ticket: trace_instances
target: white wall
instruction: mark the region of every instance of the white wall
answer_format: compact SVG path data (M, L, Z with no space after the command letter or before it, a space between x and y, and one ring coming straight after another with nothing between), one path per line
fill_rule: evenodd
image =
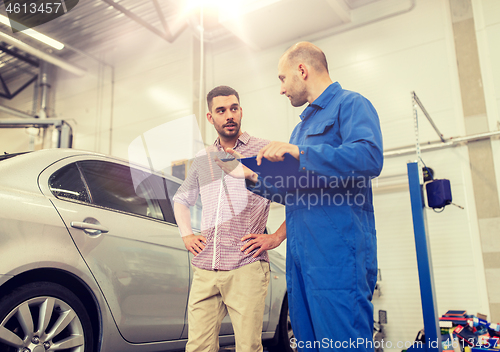
M484 86L486 107L490 131L500 130L500 49L498 37L500 39L500 2L493 0L473 0L473 8L475 19L476 32L479 50L483 55L480 56L482 78ZM493 140L492 145L497 183L500 184L500 140ZM500 248L500 244L492 244L490 251L498 251ZM497 294L500 295L500 290Z
M111 84L112 74L111 68L85 58L80 64L89 68L90 74L82 78L61 72L57 90L57 104L56 109L60 117L74 121L75 137L75 148L98 151L126 158L129 144L144 132L172 120L192 114L191 38L187 32L172 44L148 32L140 31L137 35L127 39L126 43L106 53L103 59L115 66L114 88ZM110 151L110 128L112 128L112 139ZM112 101L112 89L114 89L114 96Z
M169 43L145 30L141 30L95 56L101 60L114 66L114 86L111 66L103 64L89 57L78 55L66 59L73 64L85 68L88 72L82 78L58 68L51 90L55 100L50 116L64 119L72 125L74 134L74 148L96 151L126 158L128 146L132 140L148 130L169 121L192 114L192 34L187 30L173 43ZM0 146L7 151L23 151L28 149L28 138L22 138L26 133L22 130L0 130ZM31 86L11 101L1 100L1 104L31 113L32 108L33 86ZM0 118L14 118L0 111ZM110 146L110 131L112 127L112 142Z

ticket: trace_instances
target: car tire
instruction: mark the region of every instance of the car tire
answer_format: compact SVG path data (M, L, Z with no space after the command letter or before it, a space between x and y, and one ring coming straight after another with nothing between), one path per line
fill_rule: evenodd
M277 332L278 336L278 340L277 344L273 346L269 346L268 349L271 352L297 352L299 349L292 347L293 345L290 340L294 337L289 315L288 302L287 296L285 296L282 306L278 326L278 330Z
M4 295L0 300L0 352L12 352L24 350L34 352L43 351L47 349L72 352L93 352L93 334L91 321L82 303L75 294L68 289L58 284L50 282L35 282L18 287Z

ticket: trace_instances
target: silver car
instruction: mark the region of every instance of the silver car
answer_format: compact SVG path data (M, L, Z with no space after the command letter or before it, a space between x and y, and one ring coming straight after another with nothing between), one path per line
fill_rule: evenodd
M147 168L132 166L126 161L95 153L68 149L54 149L0 157L0 351L32 352L55 351L89 352L106 351L154 351L183 350L187 339L187 303L192 274L190 265L191 255L185 248L175 222L170 199L180 185L180 180L150 172ZM284 258L271 250L271 281L264 315L263 340L270 350L291 351L289 339L292 333L289 322L286 294ZM230 319L226 317L221 328L220 345L234 344L234 338Z

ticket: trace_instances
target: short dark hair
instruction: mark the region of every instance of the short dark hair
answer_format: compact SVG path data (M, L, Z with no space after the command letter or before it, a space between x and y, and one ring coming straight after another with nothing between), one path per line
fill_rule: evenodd
M211 112L212 110L213 99L218 96L229 96L233 95L237 97L238 103L240 102L239 95L237 91L232 88L228 86L220 86L213 88L207 95L207 102L209 111Z

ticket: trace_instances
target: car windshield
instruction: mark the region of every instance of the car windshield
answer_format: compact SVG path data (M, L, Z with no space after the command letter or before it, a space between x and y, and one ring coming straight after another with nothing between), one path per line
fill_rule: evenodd
M4 152L4 155L0 155L0 161L13 157L24 154L28 153L30 152L26 152L10 153Z

